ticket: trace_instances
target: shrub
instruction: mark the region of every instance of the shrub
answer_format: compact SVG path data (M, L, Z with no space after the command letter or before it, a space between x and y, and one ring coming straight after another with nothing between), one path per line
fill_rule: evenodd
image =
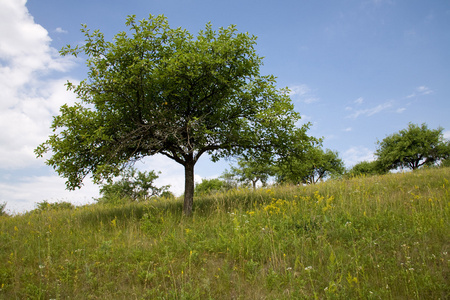
M38 206L37 207L35 211L41 212L40 211L59 210L69 209L73 209L75 208L74 205L69 202L65 202L65 201L50 203L46 200L45 200L41 202L36 204Z
M215 179L203 179L201 183L197 184L195 187L195 193L196 195L207 194L219 191L223 188L224 188L224 182L217 178L213 178Z
M381 175L387 173L387 171L382 169L382 168L379 162L377 161L367 162L369 161L362 161L353 166L353 168L348 171L347 176L351 177L355 176L366 175Z

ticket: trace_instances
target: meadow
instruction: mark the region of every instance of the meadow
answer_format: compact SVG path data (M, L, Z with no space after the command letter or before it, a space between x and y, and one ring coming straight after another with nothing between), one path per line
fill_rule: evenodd
M311 186L280 186L254 190L236 190L199 197L194 200L194 212L191 218L182 217L182 200L151 199L147 202L111 206L96 204L74 208L60 208L56 206L10 217L0 216L0 299L450 299L450 168L432 168L412 172L329 181Z

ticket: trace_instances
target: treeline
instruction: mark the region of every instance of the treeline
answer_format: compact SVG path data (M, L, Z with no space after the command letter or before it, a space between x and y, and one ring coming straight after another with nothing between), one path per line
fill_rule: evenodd
M241 157L237 161L237 166L232 166L230 170L225 171L220 178L205 180L196 186L197 194L239 187L256 187L258 183L263 186L267 185L271 177L276 184L314 184L322 180L333 178L351 177L365 175L381 175L397 169L409 169L414 170L423 166L450 166L450 141L446 141L443 136L443 128L429 129L427 124L418 125L410 123L407 128L386 137L381 141L377 141L378 147L375 153L375 160L359 162L350 169L346 169L343 162L338 153L329 149L323 150L319 144L308 149L300 154L290 155L281 159L274 164L267 164L267 162Z
M444 139L443 128L429 129L427 124L418 125L410 123L408 127L386 137L382 140L377 142L378 147L375 153L375 160L359 162L350 169L346 169L343 161L339 156L338 152L322 148L320 139L308 146L282 156L275 157L269 153L265 156L256 158L242 156L238 157L236 165L225 171L219 178L206 179L195 185L194 194L198 196L214 192L228 190L241 187L254 189L258 186L266 186L270 183L281 184L313 184L328 179L336 178L375 175L381 175L400 168L414 170L424 166L450 166L450 141ZM100 185L100 197L96 199L98 203L118 205L134 201L144 201L154 197L175 198L174 194L169 191L170 185L160 187L156 186L155 181L160 175L154 171L141 172L131 167L122 172L117 180L104 183ZM50 203L44 201L37 204L36 211L49 210L74 207L68 202ZM0 203L0 216L8 215L5 209L6 203Z
M263 158L246 157L242 156L238 157L235 164L218 178L206 179L195 185L195 195L199 196L213 192L228 190L241 187L254 189L258 186L266 186L270 183L281 184L313 184L327 179L367 175L381 175L400 168L414 170L423 166L450 166L450 142L445 140L443 136L443 128L429 129L426 124L418 125L410 123L407 128L386 137L382 140L377 142L378 147L375 153L375 160L359 162L350 169L346 169L343 161L339 156L338 152L322 148L320 141L301 151L276 158L268 155ZM98 200L104 203L120 203L126 199L134 201L141 201L153 196L174 197L168 190L170 186L156 187L153 181L159 177L154 171L141 173L133 169L124 173L122 179L115 183L103 185L100 190L102 195Z

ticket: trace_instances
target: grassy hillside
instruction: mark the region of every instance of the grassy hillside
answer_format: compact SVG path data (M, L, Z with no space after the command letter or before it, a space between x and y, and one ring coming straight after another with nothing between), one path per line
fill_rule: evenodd
M10 217L0 217L0 299L310 299L450 299L450 168L422 170L417 172L328 182L306 187L281 187L258 190L254 192L241 190L195 199L195 212L191 219L181 217L181 202L153 202L114 207L96 205L64 210L52 210Z

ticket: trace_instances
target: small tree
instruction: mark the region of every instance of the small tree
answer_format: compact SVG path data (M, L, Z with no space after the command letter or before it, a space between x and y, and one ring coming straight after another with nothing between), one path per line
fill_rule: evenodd
M239 181L245 183L251 183L254 190L258 181L260 181L264 187L265 186L270 177L276 174L273 166L270 162L270 160L263 160L261 159L257 160L253 158L246 158L242 157L238 159L238 167L231 167L231 174L238 178Z
M321 180L322 180L329 176L336 176L344 174L345 169L343 161L338 157L338 153L328 149L325 151L316 145L316 147L312 147L306 151L303 157L294 156L287 159L282 160L278 167L278 172L277 177L279 182L290 182L296 184L302 183L307 184L314 184Z
M219 178L223 181L225 190L228 190L238 188L239 184L239 180L234 173L233 173L227 169L226 169Z
M61 114L54 118L52 126L54 134L35 150L38 158L51 151L53 155L45 162L56 170L60 176L67 178L66 185L69 189L79 188L87 175L92 174L94 183L118 175L124 167L147 156L159 153L183 165L185 172L184 215L192 214L194 187L194 165L204 153L209 153L214 161L226 156L246 154L256 156L260 153L278 151L286 145L290 136L307 130L308 125L298 129L295 125L301 117L294 110L287 89L277 90L274 75L264 76L260 74L262 59L255 51L256 37L245 33L238 33L234 25L214 31L210 23L195 37L182 28L172 29L164 16L153 16L138 22L132 15L125 21L131 32L131 37L125 32L118 33L112 42L105 41L104 35L98 30L92 32L84 25L82 30L86 38L85 44L74 47L68 46L62 49L61 55L87 55L88 78L75 85L69 82L66 86L76 94L81 101L72 106L66 105L61 107ZM304 142L309 138L303 134Z
M167 190L171 186L164 186L159 188L154 185L154 181L159 177L154 171L144 172L138 171L132 167L122 172L120 179L114 182L110 182L102 185L100 189L101 198L98 199L99 202L108 203L113 203L119 200L119 202L125 199L129 199L132 201L146 200L151 197L160 195Z
M432 165L450 156L450 142L443 139L443 128L434 129L429 129L425 123L420 126L415 124L409 123L408 128L402 130L389 136L378 142L378 148L375 153L376 156L383 169L390 170L400 168L409 168L413 170L425 165Z

